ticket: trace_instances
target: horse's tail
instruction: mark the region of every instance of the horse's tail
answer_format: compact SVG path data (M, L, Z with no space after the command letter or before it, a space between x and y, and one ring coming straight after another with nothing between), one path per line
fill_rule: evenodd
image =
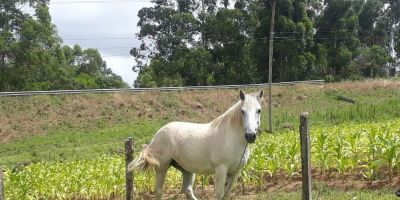
M155 167L157 167L159 166L159 162L153 153L149 152L149 150L150 149L146 148L140 153L139 157L130 163L129 164L127 170L129 172L134 170L137 171L146 171Z

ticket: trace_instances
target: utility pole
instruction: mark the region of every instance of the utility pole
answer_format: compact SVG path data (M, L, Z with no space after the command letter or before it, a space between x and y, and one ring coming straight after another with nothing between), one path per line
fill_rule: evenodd
M269 74L268 78L269 92L269 100L268 98L269 104L269 128L268 130L271 134L272 132L272 95L271 90L272 92L272 69L273 51L273 44L274 26L275 10L276 4L276 0L272 0L272 5L271 24L270 28L269 47Z

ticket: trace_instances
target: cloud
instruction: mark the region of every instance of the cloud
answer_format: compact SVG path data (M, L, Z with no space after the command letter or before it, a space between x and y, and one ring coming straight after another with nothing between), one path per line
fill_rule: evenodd
M134 61L132 57L128 56L124 57L119 56L117 57L112 56L108 57L107 55L103 58L107 63L108 67L110 67L113 71L115 73L119 75L125 75L121 77L123 77L125 82L128 82L131 87L134 81L137 77L137 73L133 72L132 67L134 65Z
M151 6L149 2L132 1L123 3L110 1L103 3L96 1L84 1L88 3L83 3L79 0L70 0L65 4L50 3L50 12L53 22L57 27L59 35L63 40L65 44L70 45L78 44L84 48L98 48L100 52L113 72L119 75L127 82L132 85L137 75L131 70L134 63L133 57L129 57L129 52L132 47L137 47L141 44L135 36L139 29L136 25L139 19L136 15L141 8Z

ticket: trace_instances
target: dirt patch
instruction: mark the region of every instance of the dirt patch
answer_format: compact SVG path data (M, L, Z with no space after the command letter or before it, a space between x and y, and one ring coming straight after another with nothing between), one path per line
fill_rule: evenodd
M371 80L359 81L355 82L351 81L336 83L332 83L324 85L325 88L328 89L352 91L369 91L380 88L391 89L396 89L400 88L400 81L382 79L382 80L377 79L375 80Z
M321 173L318 171L314 171L312 176L313 186L313 190L318 190L321 185L332 188L344 191L353 190L378 190L384 188L395 188L400 186L400 174L396 174L391 180L387 179L381 180L360 180L358 176L348 174L338 175L330 172L328 173ZM235 199L256 199L258 193L265 192L263 193L286 192L295 192L301 190L302 185L301 176L296 176L288 177L283 173L272 177L266 176L263 185L244 185L240 180L236 183L231 195ZM215 199L215 192L214 185L210 185L205 187L197 186L196 189L196 196L200 199ZM164 191L163 199L186 199L185 195L180 193L179 189ZM154 199L154 192L138 193L138 199Z

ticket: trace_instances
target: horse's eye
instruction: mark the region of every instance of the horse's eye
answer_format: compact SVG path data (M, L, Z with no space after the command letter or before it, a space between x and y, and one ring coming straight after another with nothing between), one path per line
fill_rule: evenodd
M243 109L242 111L241 111L243 115L244 113Z
M258 109L257 112L259 115L261 113L261 109Z

